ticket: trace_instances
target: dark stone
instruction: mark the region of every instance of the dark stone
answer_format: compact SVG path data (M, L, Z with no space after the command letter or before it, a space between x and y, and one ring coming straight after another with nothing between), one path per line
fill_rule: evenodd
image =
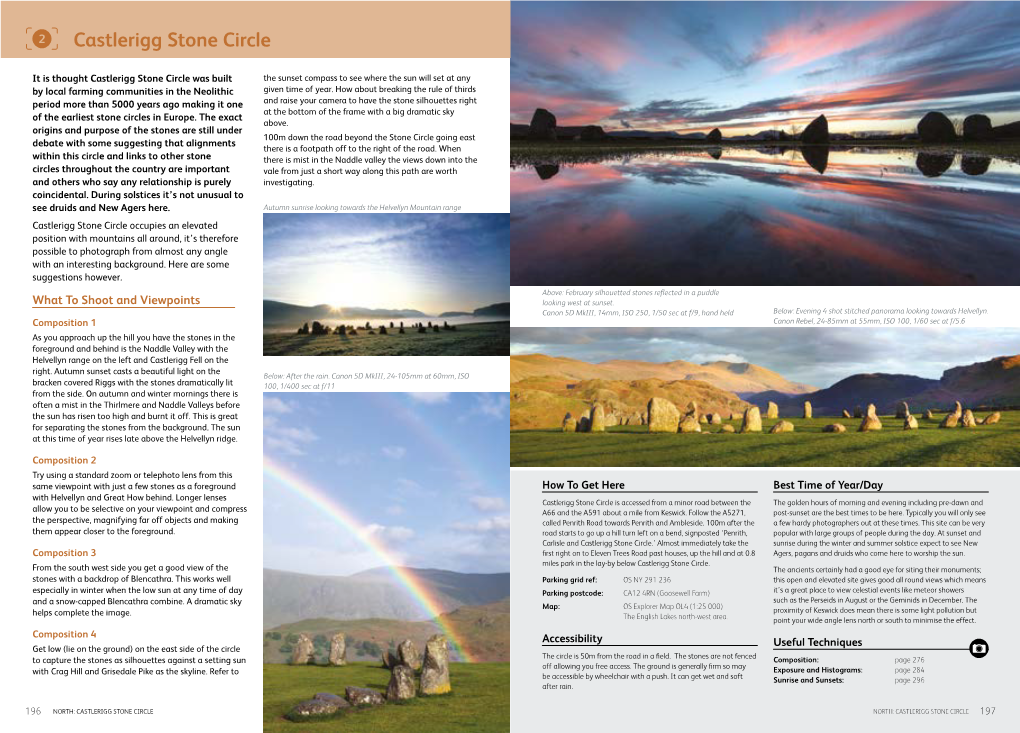
M588 125L583 128L579 136L581 140L601 140L606 138L607 136L605 132L601 126L593 125Z
M820 115L807 126L801 134L800 138L802 143L810 145L825 145L829 143L829 133L827 120L824 115Z
M961 161L961 169L965 174L975 176L986 174L990 165L991 159L985 156L970 156L964 155Z
M710 143L719 144L722 140L722 133L718 128L714 128L711 132L707 134L705 140Z
M353 706L377 705L385 703L385 698L380 692L367 688L348 686L345 691L347 701Z
M974 114L965 118L963 125L963 137L968 140L984 140L991 139L992 135L992 125L989 117L981 114Z
M317 321L312 322L312 335L326 335L329 333L330 329Z
M378 330L379 334L383 335L387 334L387 330L386 326L382 325L381 325Z
M1020 138L1020 121L1018 121L995 127L992 131L994 139L1007 139Z
M822 175L826 171L829 154L829 146L824 146L810 147L802 147L800 151L805 161L814 169Z
M300 335L307 335L309 332L309 325L306 321L303 326L298 329L297 332Z
M556 117L550 112L542 108L535 109L529 128L528 137L534 140L550 140L554 141L557 139L556 126Z
M540 164L535 166L535 171L541 180L547 180L558 174L560 169L559 165L551 164Z
M954 158L952 154L931 153L919 152L917 156L916 165L925 177L938 177L945 173L951 166Z
M722 148L710 148L707 152L713 159L717 160L721 159L722 155Z
M918 135L922 142L929 143L946 143L955 141L956 135L954 125L947 116L940 112L928 112L919 122L917 126Z

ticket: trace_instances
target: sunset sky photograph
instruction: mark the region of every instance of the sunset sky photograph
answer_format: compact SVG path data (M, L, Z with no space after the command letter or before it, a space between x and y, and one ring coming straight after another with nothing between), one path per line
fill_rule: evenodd
M983 112L998 126L1020 119L1020 4L1009 2L768 2L699 3L679 2L514 2L513 7L510 112L512 123L527 124L538 106L552 111L560 125L602 125L607 131L631 129L691 133L720 128L724 136L746 135L769 129L800 130L819 114L826 114L832 133L911 133L924 112L935 109L955 118Z

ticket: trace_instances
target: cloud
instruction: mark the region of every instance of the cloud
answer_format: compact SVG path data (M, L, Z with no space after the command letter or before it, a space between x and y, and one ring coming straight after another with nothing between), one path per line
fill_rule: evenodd
M388 544L390 543L397 544L406 542L415 536L415 531L407 527L399 526L388 526L377 524L370 524L364 528L365 533L374 537L378 537Z
M509 533L511 525L510 515L499 515L492 517L486 518L473 522L455 522L450 525L452 529L459 531L480 534L498 534Z
M300 456L305 455L308 444L318 440L317 434L310 427L289 425L280 421L276 414L265 414L263 420L263 431L264 449L290 456Z
M402 446L383 446L380 450L383 456L395 460L401 460L406 454L406 448Z
M472 416L479 416L499 420L505 419L509 405L509 395L505 393L476 393L474 403L466 415L462 416L462 419L467 419Z
M428 405L432 405L448 403L452 394L448 392L407 392L409 398L416 402Z
M263 398L263 409L264 413L283 414L291 413L294 409L293 405L276 396L267 394Z
M484 496L471 496L468 500L476 510L483 512L500 511L505 510L507 506L505 501L502 497Z

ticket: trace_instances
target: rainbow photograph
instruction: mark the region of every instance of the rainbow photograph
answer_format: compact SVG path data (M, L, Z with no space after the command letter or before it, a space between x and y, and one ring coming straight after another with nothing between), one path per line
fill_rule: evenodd
M263 403L263 483L264 519L263 604L264 730L290 730L299 722L332 730L342 718L343 730L449 730L466 721L487 720L486 730L509 729L510 541L509 480L504 467L508 446L508 395L501 393L265 393Z

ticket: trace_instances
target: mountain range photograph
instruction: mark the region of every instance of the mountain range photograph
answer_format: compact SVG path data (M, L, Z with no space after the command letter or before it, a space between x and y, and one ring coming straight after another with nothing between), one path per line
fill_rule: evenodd
M514 328L511 349L511 466L785 466L808 465L859 466L1020 466L1020 329L746 328Z
M510 318L507 229L508 216L504 214L263 214L263 354L267 356L410 355L502 355L507 354Z
M1020 5L1000 2L519 2L513 4L510 114L512 285L1016 285L1020 279L1020 73Z
M414 719L418 730L441 732L479 721L493 729L507 729L509 716L510 634L510 495L506 465L509 399L505 393L264 393L263 401L263 698L266 730L283 730L294 722L329 720L385 731ZM332 693L322 698L323 690L346 690L346 700Z

